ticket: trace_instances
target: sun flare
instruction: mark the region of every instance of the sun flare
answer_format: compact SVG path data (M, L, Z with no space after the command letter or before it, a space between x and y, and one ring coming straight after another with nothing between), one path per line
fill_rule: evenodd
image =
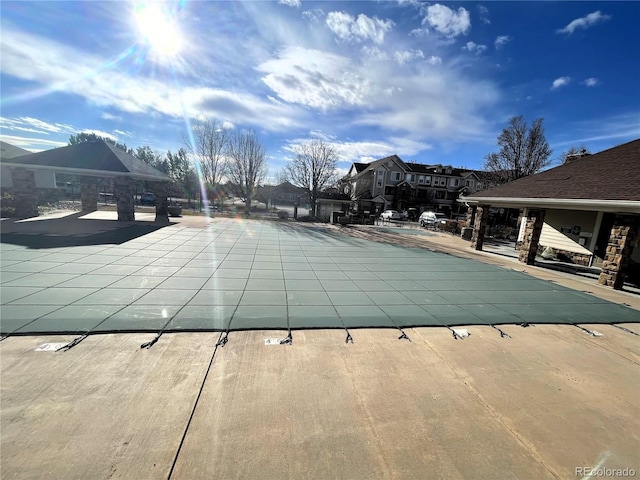
M135 19L141 40L149 46L152 51L161 57L172 57L178 54L182 45L182 36L175 23L175 19L157 3L142 3L135 6Z

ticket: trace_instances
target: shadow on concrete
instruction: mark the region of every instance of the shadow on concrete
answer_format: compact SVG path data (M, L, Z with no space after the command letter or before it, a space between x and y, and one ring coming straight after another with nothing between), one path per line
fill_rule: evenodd
M56 218L44 218L21 220L4 219L0 225L0 242L22 246L32 249L39 249L110 244L120 244L171 225L171 223L159 223L144 221L120 222L113 220L92 219L82 218L86 213L79 212Z

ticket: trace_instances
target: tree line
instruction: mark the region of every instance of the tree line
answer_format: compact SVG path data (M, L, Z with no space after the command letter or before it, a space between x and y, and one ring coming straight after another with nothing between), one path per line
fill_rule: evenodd
M245 211L249 214L258 186L264 183L268 170L266 148L254 130L229 129L215 119L201 119L193 122L190 136L184 133L181 139L183 146L174 153L170 151L163 155L146 146L131 148L110 138L99 137L94 133L79 133L70 137L69 145L101 139L119 148L168 175L173 181L172 195L195 199L200 188L212 199L222 202L227 193L232 193L241 198L245 205ZM498 151L486 155L484 159L484 169L489 175L489 184L496 185L512 181L538 172L550 166L552 162L550 158L552 152L546 139L542 118L535 119L530 127L521 115L509 118L507 127L502 130L497 139ZM297 144L291 148L292 156L279 173L279 181L287 181L306 192L311 211L315 212L320 192L338 183L337 171L338 155L334 146L322 140L312 139ZM590 154L584 146L570 148L555 160L562 163Z

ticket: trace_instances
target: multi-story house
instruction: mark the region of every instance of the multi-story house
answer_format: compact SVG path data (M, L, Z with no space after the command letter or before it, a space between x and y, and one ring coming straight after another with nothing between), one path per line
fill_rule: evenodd
M343 192L350 195L352 210L357 213L376 215L386 209L406 210L415 208L418 212L430 210L446 213L447 215L459 213L462 206L456 202L460 194L469 194L482 189L482 182L477 171L456 168L444 165L430 165L405 162L396 155L392 155L368 164L354 163L346 176L341 179L341 187Z

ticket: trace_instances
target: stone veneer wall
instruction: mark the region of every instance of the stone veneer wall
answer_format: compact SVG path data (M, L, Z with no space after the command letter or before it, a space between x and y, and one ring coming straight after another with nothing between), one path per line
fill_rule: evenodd
M635 218L631 217L618 215L615 219L612 227L606 252L598 282L600 284L618 289L623 288L624 278L624 271L628 264L628 260L629 256L638 236L638 217Z
M474 221L473 226L473 231L471 241L471 247L477 250L482 250L489 212L489 206L487 205L476 206L476 212Z
M521 246L519 254L519 261L530 265L534 264L538 249L540 236L544 222L545 214L545 210L530 210L527 216L523 217L522 221L526 222Z
M34 171L18 167L11 168L11 175L13 183L13 193L15 209L15 216L18 218L38 217L38 191L36 188Z
M168 192L168 182L158 182L153 184L153 192L156 196L156 216L155 221L160 222L169 223L168 214L168 200L167 196Z
M81 207L82 212L92 212L97 211L98 196L97 177L81 177L80 182L80 193L82 208Z
M115 196L117 207L118 217L118 221L135 221L134 198L134 181L127 177L117 177L115 180Z

